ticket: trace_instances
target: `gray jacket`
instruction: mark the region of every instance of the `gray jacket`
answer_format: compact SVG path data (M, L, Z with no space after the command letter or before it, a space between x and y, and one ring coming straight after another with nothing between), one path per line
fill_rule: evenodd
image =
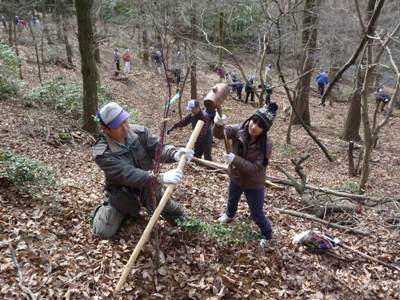
M149 180L151 176L148 171L153 169L153 161L158 143L158 138L150 133L149 129L138 125L130 125L126 144L121 144L112 139L107 135L100 135L93 147L93 153L95 161L100 168L104 171L105 177L105 190L110 191L115 188L119 189L123 188L133 194L140 195L143 188L149 184ZM177 150L174 146L169 145L165 145L162 151L161 162L175 162L173 157Z

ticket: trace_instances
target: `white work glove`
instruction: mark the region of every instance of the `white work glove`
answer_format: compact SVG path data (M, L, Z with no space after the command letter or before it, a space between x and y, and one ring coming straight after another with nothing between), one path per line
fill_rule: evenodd
M192 159L194 155L194 151L192 150L187 150L184 148L179 148L175 154L174 155L174 160L178 162L183 157L181 156L185 155L187 161L190 162Z
M235 157L235 154L234 154L230 152L231 153L228 153L224 154L223 158L224 158L225 163L229 166L233 161Z
M160 179L160 183L165 184L172 184L176 185L176 184L180 183L183 177L183 173L180 169L176 168L177 169L173 169L161 174Z
M226 115L219 116L218 112L217 111L214 118L214 123L218 125L223 126L227 124L227 119Z

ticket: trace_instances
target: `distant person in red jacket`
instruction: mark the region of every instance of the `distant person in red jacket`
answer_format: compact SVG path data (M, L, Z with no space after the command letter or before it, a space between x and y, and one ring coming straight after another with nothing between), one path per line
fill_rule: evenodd
M129 49L126 49L122 57L124 64L124 73L126 74L130 73L131 67L131 63L132 57Z

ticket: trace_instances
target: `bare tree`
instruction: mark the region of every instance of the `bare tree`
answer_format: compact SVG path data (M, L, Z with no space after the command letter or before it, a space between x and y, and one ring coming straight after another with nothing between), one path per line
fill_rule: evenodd
M309 107L309 100L310 84L312 75L312 71L314 67L314 55L317 43L317 29L320 0L306 0L304 5L303 18L302 46L303 52L301 56L301 64L300 74L304 74L297 83L296 90L296 97L294 100L295 107L300 118L302 118L306 125L311 126ZM300 123L299 119L292 113L291 120L291 124L296 124Z
M191 42L191 55L190 59L191 63L190 74L191 81L190 79L191 87L191 99L197 99L197 80L196 76L197 62L195 51L196 51L196 46L195 42ZM196 1L192 3L191 16L190 14L191 31L192 37L195 41L197 37L197 20L196 16L197 12L197 8Z
M355 85L351 100L350 106L348 112L342 137L345 140L350 141L352 140L357 141L361 140L359 132L361 121L361 90L363 86L363 82L365 77L365 68L364 68L366 64L365 60L365 56L360 63L357 70L357 74L355 80ZM367 6L365 18L365 22L369 22L373 14L375 6L377 0L369 0ZM372 40L367 38L366 43L372 44ZM370 29L372 33L375 28L373 25ZM365 28L362 29L365 30Z
M361 92L362 106L362 117L364 133L364 138L365 146L363 156L361 174L359 185L360 191L363 191L368 180L370 167L369 168L369 163L372 151L373 148L377 141L379 132L389 120L395 105L395 101L392 100L390 104L389 109L384 118L379 123L378 120L379 102L376 103L375 110L373 114L372 123L370 120L369 113L368 96L370 93L370 87L373 83L374 68L378 65L379 61L384 50L387 52L392 66L396 74L396 82L394 91L391 99L397 99L399 97L400 81L400 72L398 67L388 46L389 42L393 41L393 38L400 29L400 22L384 42L379 36L378 36L382 49L376 56L374 61L372 63L372 43L367 43L366 48L366 54L367 62L365 75Z

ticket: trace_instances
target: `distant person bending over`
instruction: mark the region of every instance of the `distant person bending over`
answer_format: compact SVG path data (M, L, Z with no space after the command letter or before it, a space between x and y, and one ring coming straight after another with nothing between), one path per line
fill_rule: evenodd
M315 79L317 83L320 96L323 96L325 88L325 84L326 86L329 82L328 72L327 71L323 71L317 75Z
M263 94L265 94L265 104L268 105L270 103L271 99L271 98L273 91L272 87L270 83L264 83L264 85L260 84L259 83L258 88L262 89Z
M383 112L386 105L390 102L391 98L390 95L385 92L384 92L382 88L381 88L373 94L375 94L375 97L378 108L378 110L380 105L380 112Z
M217 112L215 119L214 136L220 139L224 138L224 130L228 139L232 140L233 152L224 155L224 159L229 167L229 179L227 209L218 220L221 223L228 223L235 217L241 196L244 192L250 211L251 217L261 230L262 238L260 245L265 247L272 238L272 230L271 225L264 212L265 190L266 170L271 158L272 146L272 142L268 134L268 132L273 123L278 107L274 102L268 106L264 106L256 111L256 112L241 124L229 125L224 126L226 123L226 116L219 116Z
M246 82L245 89L246 97L245 102L247 105L249 96L250 96L250 101L253 102L254 102L254 92L255 86L254 88L255 81L255 77L254 75Z
M124 62L124 73L126 74L130 73L131 69L131 63L132 57L129 49L126 49L122 57L122 58Z
M180 51L178 51L175 59L175 63L174 67L173 72L175 76L175 81L178 86L181 81L182 71L185 64L185 58L182 52Z
M188 102L186 110L190 113L183 119L172 126L166 133L169 134L177 128L181 128L191 124L193 129L196 125L198 120L202 120L205 124L203 126L194 146L194 156L200 158L201 158L204 153L204 159L211 161L213 156L211 155L212 149L212 134L209 117L201 110L200 104L198 100L193 99Z
M234 69L229 75L229 85L234 92L236 92L237 98L237 100L241 101L242 100L242 96L243 84L240 80L239 76Z
M183 174L180 169L173 169L156 176L152 173L156 150L159 143L158 138L152 134L147 128L139 125L133 125L128 123L129 114L114 101L105 105L98 111L97 116L102 132L93 147L94 160L103 172L105 176L104 197L103 203L95 208L93 215L93 233L104 239L108 239L114 236L119 230L124 219L131 218L138 218L140 210L144 205L151 214L155 208L151 196L151 191L154 192L157 202L162 198L162 184L177 184L182 180ZM184 154L189 162L193 156L193 150L187 151L183 148L178 149L170 145L164 145L161 158L164 162L170 163L178 161ZM162 212L162 216L173 225L177 218L184 216L184 211L175 201L169 200Z
M158 73L161 74L162 56L162 54L160 50L156 50L155 52L154 48L151 53L151 59L154 65L155 66Z

